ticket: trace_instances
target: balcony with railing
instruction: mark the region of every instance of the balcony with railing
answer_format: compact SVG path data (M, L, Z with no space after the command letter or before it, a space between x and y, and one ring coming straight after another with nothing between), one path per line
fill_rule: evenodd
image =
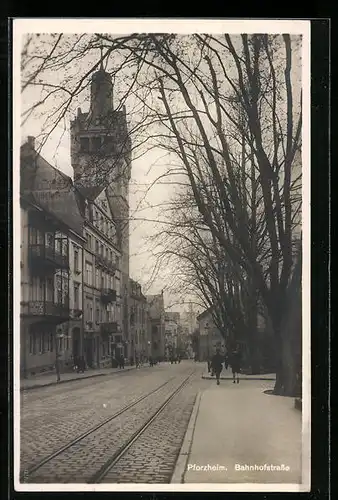
M101 332L103 335L112 334L116 334L118 331L118 324L117 322L109 321L110 322L105 322L101 323L100 328Z
M45 271L47 267L52 270L55 269L69 269L69 259L68 255L64 255L57 251L54 247L42 244L29 244L29 259L32 270L40 271Z
M101 255L97 255L95 258L96 264L96 266L104 269L107 270L112 273L116 273L115 272L117 268L116 264L112 262L106 258Z
M106 288L101 290L101 299L102 303L106 304L114 302L116 302L117 294L116 295L116 290L108 288Z
M64 303L57 303L50 301L37 301L28 301L28 315L38 318L42 320L48 320L54 323L60 323L66 321L70 319L70 310L68 304Z

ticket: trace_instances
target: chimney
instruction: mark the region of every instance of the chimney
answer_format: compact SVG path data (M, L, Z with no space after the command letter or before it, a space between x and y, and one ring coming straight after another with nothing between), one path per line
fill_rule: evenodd
M33 149L35 149L35 137L33 136L28 136L27 139L27 144Z
M77 115L78 117L82 114L81 107L78 107L77 110Z

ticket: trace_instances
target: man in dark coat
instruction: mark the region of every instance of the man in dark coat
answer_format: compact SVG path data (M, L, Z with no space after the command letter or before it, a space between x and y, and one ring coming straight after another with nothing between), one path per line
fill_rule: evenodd
M231 355L231 363L233 378L233 383L236 383L236 374L237 376L237 385L239 382L239 375L241 367L241 353L238 345L234 350Z
M212 358L211 364L212 368L213 371L216 376L217 385L221 384L220 383L220 375L223 367L222 364L224 360L224 359L220 352L220 349L217 349L215 354Z

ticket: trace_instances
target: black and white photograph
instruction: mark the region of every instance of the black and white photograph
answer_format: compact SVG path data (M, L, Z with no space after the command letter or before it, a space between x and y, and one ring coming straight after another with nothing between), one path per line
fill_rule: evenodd
M13 20L13 122L14 436L14 478L16 491L151 491L310 492L311 451L310 234L310 21L291 20L113 19L19 19Z

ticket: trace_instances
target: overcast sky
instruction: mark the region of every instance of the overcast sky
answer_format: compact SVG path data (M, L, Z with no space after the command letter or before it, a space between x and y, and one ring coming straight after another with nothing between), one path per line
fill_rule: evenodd
M162 184L158 182L148 191L149 187L153 184L157 177L169 167L173 159L168 156L164 157L164 152L160 150L153 150L138 158L134 158L132 165L132 175L130 183L130 213L131 217L130 232L130 276L142 284L146 293L159 293L173 277L175 269L161 269L157 271L155 280L151 281L155 263L155 259L148 238L155 233L158 227L153 221L159 219L161 206L170 200L174 188L167 184ZM70 145L69 122L74 116L77 105L81 105L83 113L89 110L89 89L87 88L83 93L78 101L73 103L72 111L50 135L43 147L41 153L48 161L68 175L73 177L73 171L70 160ZM28 135L39 137L44 127L45 120L51 115L55 102L50 102L40 108L41 113L35 113L23 124L21 142L25 140ZM30 106L40 98L39 89L30 87L24 92L21 107L21 111ZM96 57L99 58L99 52L95 55L91 54L90 59L85 64L92 64ZM127 102L127 113L133 110L134 102ZM175 297L167 297L167 305L175 301ZM54 76L56 80L64 76L61 71ZM300 65L298 65L298 80L300 75ZM180 307L176 306L172 308L179 311ZM76 66L72 69L76 73Z

